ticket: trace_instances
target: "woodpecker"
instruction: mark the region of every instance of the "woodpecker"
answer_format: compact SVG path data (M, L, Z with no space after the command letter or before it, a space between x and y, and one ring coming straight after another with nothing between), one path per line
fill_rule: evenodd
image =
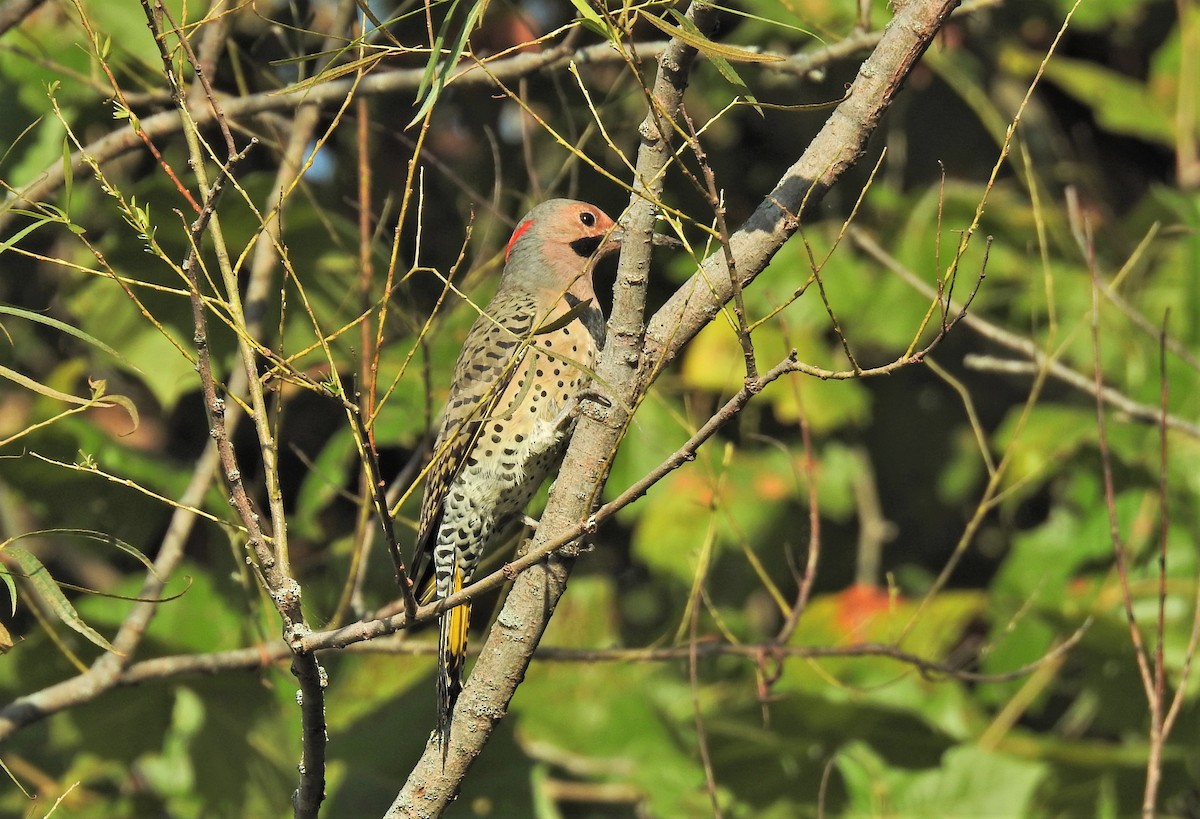
M597 260L618 247L621 235L612 219L595 206L575 200L555 199L538 204L520 220L507 245L504 269L495 295L471 327L458 358L434 450L420 512L413 575L424 600L446 598L467 586L482 554L510 538L532 496L562 458L575 423L577 402L590 383L593 364L603 341L604 315L596 303L592 275ZM453 710L462 687L470 612L469 602L441 613L438 655L438 733L445 762Z

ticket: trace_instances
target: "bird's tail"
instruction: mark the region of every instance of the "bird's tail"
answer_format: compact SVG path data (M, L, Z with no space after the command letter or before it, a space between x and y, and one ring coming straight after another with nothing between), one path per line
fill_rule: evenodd
M446 611L441 614L439 640L438 709L438 730L440 738L444 764L447 757L451 723L454 707L462 688L462 680L466 656L470 606L469 602ZM455 570L452 593L459 591L463 586L462 570Z

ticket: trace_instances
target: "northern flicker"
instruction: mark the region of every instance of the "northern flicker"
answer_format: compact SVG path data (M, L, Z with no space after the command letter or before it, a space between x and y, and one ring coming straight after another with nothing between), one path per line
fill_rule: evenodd
M419 592L427 598L445 599L468 584L482 554L510 536L534 493L561 459L575 421L575 405L590 382L594 358L603 341L604 316L595 302L592 274L596 260L616 248L620 237L612 220L596 207L575 200L553 199L534 207L518 224L507 245L504 269L495 295L469 331L456 364L421 507L413 570ZM447 754L452 713L463 682L470 603L445 611L440 618L438 686L438 727L443 757Z

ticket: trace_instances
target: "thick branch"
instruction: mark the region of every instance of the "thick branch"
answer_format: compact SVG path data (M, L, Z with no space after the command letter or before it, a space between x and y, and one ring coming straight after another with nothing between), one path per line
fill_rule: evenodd
M731 236L730 249L737 264L738 281L744 287L754 280L799 226L802 218L812 212L828 190L864 154L867 141L905 79L959 0L913 0L900 6L870 57L864 62L847 95L803 153L745 223ZM697 273L676 292L651 320L647 334L646 358L657 369L675 357L682 349L733 295L733 287L722 253L708 257Z
M662 191L662 172L671 158L670 141L696 50L674 40L660 57L658 76L649 101L649 111L640 131L642 139L634 182L635 192L624 223L625 234L614 292L613 316L597 371L597 381L616 397L610 417L601 421L583 414L538 528L533 548L554 540L590 515L628 418L622 407L630 407L639 365L655 203ZM439 816L458 792L463 777L489 739L521 680L566 584L575 554L566 548L518 576L461 695L452 725L450 744L447 754L431 740L387 815L391 817ZM712 12L709 8L693 6L688 13L702 31Z
M631 205L616 287L608 344L597 369L599 382L617 398L608 418L596 419L584 413L536 535L535 545L551 541L589 517L626 423L622 407L633 406L650 373L679 351L732 295L732 285L721 253L707 260L703 269L655 316L646 339L646 357L640 348L650 222L661 168L667 160L665 120L677 111L694 53L676 42L663 54L647 120L643 127L635 184L648 188ZM845 101L836 109L816 139L749 220L730 240L741 284L749 284L799 225L799 220L861 155L870 133L957 0L914 1L901 8L870 58L865 62ZM519 575L464 690L454 724L449 756L443 770L440 751L431 743L389 812L388 816L438 816L456 793L463 776L503 715L563 590L574 559L567 549Z
M0 7L0 36L16 25L23 21L27 16L44 4L45 0L9 0Z

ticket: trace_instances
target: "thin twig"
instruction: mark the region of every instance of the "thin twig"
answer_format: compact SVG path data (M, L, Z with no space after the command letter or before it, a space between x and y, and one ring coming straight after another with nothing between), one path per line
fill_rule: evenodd
M718 788L709 749L700 697L698 662L699 654L697 650L699 639L698 631L700 606L698 601L692 600L690 607L688 650L688 676L697 744L705 777L706 789L715 819L721 819L722 813L718 796ZM703 585L703 577L697 577L698 584Z
M961 318L964 325L984 337L1018 353L1028 360L1014 361L974 354L965 357L964 364L978 370L1033 375L1042 372L1096 398L1097 385L1093 379L1063 364L1040 349L1034 341L1007 330L974 313L968 313ZM851 227L850 237L859 248L900 278L911 288L930 298L936 298L936 291L885 250L867 232ZM1156 423L1160 413L1159 407L1137 402L1113 388L1101 384L1103 400L1108 405L1146 423ZM1179 431L1193 438L1200 439L1200 425L1169 413L1166 422L1169 428ZM956 303L950 302L951 310L956 309Z
M1104 502L1109 522L1109 530L1127 624L1143 688L1149 701L1153 700L1155 687L1146 649L1137 620L1133 604L1133 595L1130 586L1126 547L1117 513L1112 463L1108 437L1099 330L1099 297L1098 283L1095 277L1094 254L1089 240L1087 255L1090 268L1093 272L1091 330L1093 350L1093 371L1099 451L1101 463Z
M732 288L736 334L742 351L746 382L758 379L758 367L747 315L743 291L737 273L737 264L730 245L730 232L726 217L726 210L723 197L717 186L715 176L691 119L684 111L682 117L687 126L688 143L700 167L704 181L704 193L713 212L718 234L718 240Z
M0 36L4 35L9 29L20 23L28 16L46 2L46 0L9 0L0 7Z
M231 135L226 143L232 155L210 186L202 141L175 76L158 13L142 0L147 22L159 48L188 145L192 169L205 196L203 209L189 230L190 248L181 270L188 283L192 307L198 370L212 435L230 492L230 502L248 532L248 546L255 556L258 575L283 620L285 641L293 651L291 669L298 682L302 732L302 749L299 784L293 796L293 814L300 819L314 819L325 796L325 748L327 741L323 690L328 680L315 655L297 651L297 639L310 632L301 608L301 588L288 570L285 515L278 480L275 443L269 422L261 383L256 378L254 352L244 335L239 334L239 354L247 374L247 385L259 442L274 537L268 545L257 514L242 480L242 473L225 425L225 400L218 394L209 349L206 310L197 270L201 237L211 228L225 285L230 315L237 327L247 327L238 284L229 261L214 207L227 180L232 180L232 168L255 142L236 155ZM184 40L182 33L175 29L176 38ZM223 120L219 107L213 115ZM188 60L195 56L185 49Z
M360 413L352 413L356 431L366 463L366 488L378 516L387 546L395 567L395 581L400 589L406 614L410 621L415 619L419 607L414 595L413 584L407 574L400 548L395 536L393 522L385 492L386 484L381 475L377 453L369 438L369 434Z
M693 644L644 648L580 647L539 646L534 655L539 661L586 664L607 663L686 663L693 654L698 658L737 657L757 664L765 657L808 660L882 657L913 667L929 680L950 679L972 684L1008 682L1026 677L1046 664L1063 658L1073 650L1086 634L1092 622L1089 618L1064 640L1037 659L1008 671L983 673L908 652L893 644L865 643L838 646L781 644L773 640L761 643L734 643L721 640L698 640ZM218 652L158 657L133 664L119 676L117 684L129 686L193 675L215 675L233 671L257 671L288 659L292 655L285 645L274 643ZM330 651L408 656L436 656L437 643L397 635L339 648L327 648L320 651Z
M541 72L553 71L572 61L581 66L605 64L628 59L626 55L614 51L609 43L605 42L579 49L548 49L542 53L525 52L488 58L486 72L473 63L460 68L446 83L464 87L494 85L494 78L513 79ZM299 82L287 87L222 99L225 116L230 120L265 112L294 109L301 105L321 106L341 103L358 77L337 79L312 85L310 81ZM765 64L774 69L805 75L848 58L877 44L883 33L872 32L853 36L841 42L798 55L785 55L785 61ZM19 203L30 204L47 199L62 186L65 178L63 162L55 160L34 177L36 181L0 204L0 230L13 215L12 207ZM101 137L71 155L72 169L81 171L85 154L101 164L137 148L141 141L131 132L122 128ZM371 74L357 85L356 94L371 96L416 90L425 75L424 69L404 69ZM174 112L164 111L139 120L141 130L151 139L179 132L183 128ZM660 56L669 44L664 41L637 44L641 58L650 59ZM977 0L963 5L962 12L981 10L996 5L999 0ZM213 109L193 110L196 125L204 125L216 118ZM39 0L11 0L0 10L0 14L23 3Z

